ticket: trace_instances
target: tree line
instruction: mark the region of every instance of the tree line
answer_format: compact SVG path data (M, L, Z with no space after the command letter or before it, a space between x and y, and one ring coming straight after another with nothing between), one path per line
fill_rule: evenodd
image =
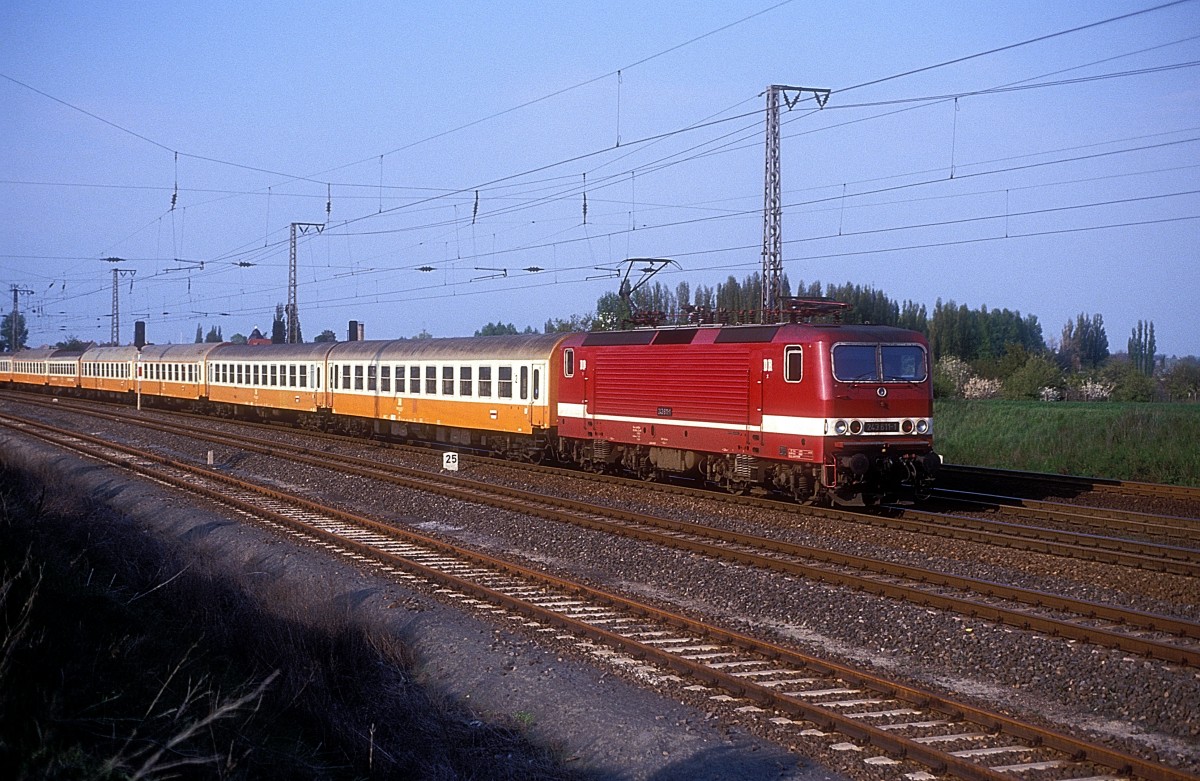
M935 369L935 392L941 397L1097 400L1200 400L1200 362L1193 356L1177 359L1157 355L1154 322L1139 320L1129 337L1125 352L1112 353L1102 315L1083 313L1065 323L1059 335L1048 340L1036 315L1005 309L976 308L939 298L931 311L914 301L895 301L878 288L850 283L822 285L819 281L792 285L785 274L781 280L784 299L848 304L835 315L841 322L895 326L920 332L927 336ZM740 279L732 275L715 286L680 281L672 287L656 281L622 293L608 292L598 298L594 312L546 320L544 333L621 329L635 325L754 322L762 299L762 276L757 270ZM538 332L531 325L521 329L497 319L474 332L476 336ZM277 305L269 341L282 344L287 338L283 304ZM9 351L13 324L10 313L0 320L0 350ZM223 342L221 326L212 326L206 334L198 324L195 342ZM23 315L17 314L17 348L24 347L28 336ZM81 350L87 345L72 337L56 346ZM235 333L229 341L239 343L264 336L256 330L248 337ZM325 329L314 341L337 342L335 333ZM412 338L425 339L433 336L424 330Z

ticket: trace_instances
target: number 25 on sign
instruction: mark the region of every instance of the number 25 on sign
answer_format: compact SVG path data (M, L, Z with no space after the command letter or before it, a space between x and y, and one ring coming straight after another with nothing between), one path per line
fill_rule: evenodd
M443 469L447 471L459 471L459 454L455 452L443 452Z

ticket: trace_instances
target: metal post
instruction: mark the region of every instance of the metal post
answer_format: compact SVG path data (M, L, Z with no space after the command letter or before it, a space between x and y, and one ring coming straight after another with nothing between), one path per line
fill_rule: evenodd
M22 294L33 294L32 290L21 287L13 283L10 287L13 298L13 303L10 326L11 336L10 340L9 351L13 353L17 352L18 347L17 343L19 331L18 323L19 307L19 296Z
M779 85L770 85L766 91L766 124L764 192L764 215L762 261L762 289L759 321L765 323L779 307L782 296L782 220L779 107L781 94L789 110L796 105L803 93L812 92L819 107L823 108L829 98L830 90ZM789 97L788 92L795 92L794 97Z
M290 344L299 342L300 332L299 323L297 293L297 227L302 235L307 233L310 228L315 229L317 233L323 232L324 224L292 222L290 228L288 302L286 306L286 343Z

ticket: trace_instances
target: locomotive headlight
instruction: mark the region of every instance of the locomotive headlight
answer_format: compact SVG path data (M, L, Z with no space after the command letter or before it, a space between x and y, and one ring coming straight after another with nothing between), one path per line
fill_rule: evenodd
M857 435L861 433L863 429L863 425L861 421L855 420L850 422L850 433L853 435Z
M848 428L846 420L838 420L835 424L834 428L835 434L842 435L846 434Z
M912 420L903 420L901 427L902 433L907 434L911 434L914 429L914 424Z
M929 422L924 419L918 421L916 425L916 429L917 433L923 435L929 432Z

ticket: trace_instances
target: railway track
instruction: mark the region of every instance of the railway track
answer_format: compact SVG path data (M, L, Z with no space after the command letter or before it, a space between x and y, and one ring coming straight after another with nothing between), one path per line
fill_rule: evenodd
M1023 520L1034 519L1068 528L1081 528L1097 534L1116 531L1136 538L1162 540L1169 544L1186 546L1200 539L1200 518L1167 515L1098 507L1088 507L1001 495L945 489L934 489L931 495L932 501L941 501L949 508L960 510L964 508L1001 517L1012 515Z
M1036 772L1039 779L1112 780L1131 777L1153 781L1196 781L1197 777L1173 768L846 667L561 578L552 577L488 555L159 455L40 423L8 419L10 428L104 461L235 509L246 517L400 578L433 584L438 592L467 604L485 604L507 616L518 616L538 631L574 639L590 653L606 658L609 664L681 676L696 682L687 688L715 703L723 701L780 725L835 740L825 729L879 752L865 761L880 768L912 761L957 778L999 781L1020 772Z
M1021 471L995 468L945 464L939 471L939 477L942 482L953 482L957 485L967 484L977 486L985 482L1007 485L1026 486L1039 486L1041 494L1059 496L1075 496L1085 493L1109 494L1158 499L1176 499L1191 502L1200 502L1200 488L1141 482Z
M1192 577L1200 576L1200 552L1194 545L1200 537L1200 519L1131 513L1118 510L968 494L957 492L953 512L933 512L910 507L893 507L883 514L804 506L763 497L737 496L671 483L656 483L654 489L746 506L893 529L1070 558L1132 567ZM578 477L579 472L546 465L521 464L463 453L463 461ZM645 486L642 482L614 475L589 474L588 479L623 485ZM362 444L362 440L320 432L306 431L304 435L332 442ZM53 405L94 415L95 407L65 402ZM998 507L1005 507L1011 520L980 518L978 514L996 514ZM386 443L391 448L427 454L428 448ZM21 393L22 402L45 405L49 403ZM238 422L243 425L279 430L270 424ZM1148 540L1113 535L1113 532L1152 537ZM977 510L976 515L963 515L964 504ZM190 413L173 413L203 419L208 418ZM1025 473L1004 472L1010 479ZM1038 522L1057 524L1050 528ZM125 405L113 405L118 411Z
M750 566L983 619L1070 640L1081 641L1178 664L1200 666L1200 625L1188 620L1089 601L906 565L831 551L695 523L610 508L564 498L550 497L516 488L486 484L460 476L386 464L379 461L260 439L154 422L127 416L114 416L121 422L265 455L381 481L407 488L553 520L703 555L714 559ZM904 524L902 518L889 523Z

